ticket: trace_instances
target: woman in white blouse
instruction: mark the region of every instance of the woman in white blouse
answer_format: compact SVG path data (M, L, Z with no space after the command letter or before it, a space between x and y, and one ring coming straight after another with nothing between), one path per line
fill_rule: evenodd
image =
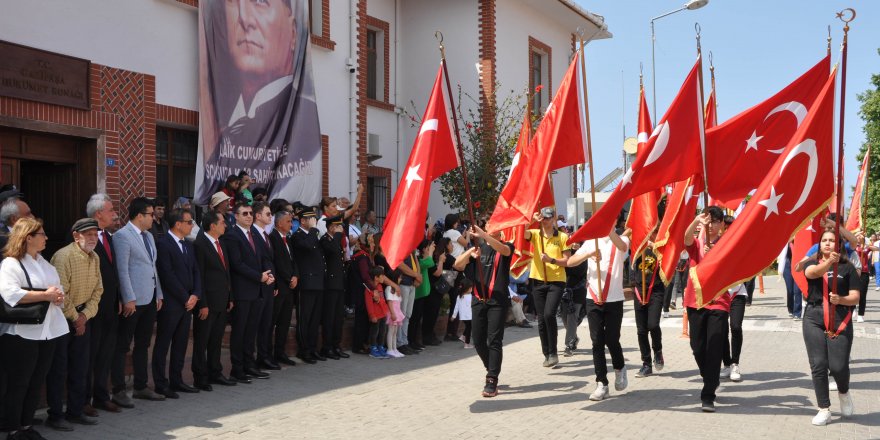
M31 426L40 397L40 392L52 361L56 338L69 332L68 325L60 307L65 300L58 274L54 267L39 254L45 247L47 239L40 220L23 218L17 221L9 235L9 240L3 251L5 257L0 265L0 296L9 306L48 301L50 305L45 319L42 324L14 324L0 323L0 371L6 376L7 388L2 400L5 405L5 419L3 425L11 430L8 439L22 439L43 438ZM27 270L27 278L23 269Z

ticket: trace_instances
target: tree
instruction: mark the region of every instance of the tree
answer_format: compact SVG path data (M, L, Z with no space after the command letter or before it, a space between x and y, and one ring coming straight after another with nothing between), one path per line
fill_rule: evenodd
M857 158L860 165L869 144L871 148L871 157L869 161L868 186L866 195L865 230L870 234L880 231L880 74L873 74L871 78L871 84L873 88L867 90L857 96L861 104L859 114L865 122L863 129L865 134L865 141L861 146ZM877 53L880 55L880 48Z

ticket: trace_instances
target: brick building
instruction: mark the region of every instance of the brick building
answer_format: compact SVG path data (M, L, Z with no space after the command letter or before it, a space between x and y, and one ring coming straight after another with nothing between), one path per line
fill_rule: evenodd
M14 55L16 72L0 69L0 180L17 184L25 193L34 212L45 220L47 233L58 242L65 239L70 224L81 215L88 196L97 191L107 192L122 208L133 196L162 196L169 200L193 194L198 134L198 0L77 0L40 0L8 4L0 16L0 53ZM359 180L368 183L367 205L383 217L416 133L405 112L422 112L439 59L434 30L444 32L451 79L485 106L496 82L506 90L544 85L532 106L546 107L573 53L575 33L579 28L596 39L610 37L602 19L568 0L307 0L310 4L312 57L323 144L323 193L352 196ZM574 170L562 170L555 175L556 198L561 201L573 195ZM436 190L431 205L432 218L440 218L446 211Z

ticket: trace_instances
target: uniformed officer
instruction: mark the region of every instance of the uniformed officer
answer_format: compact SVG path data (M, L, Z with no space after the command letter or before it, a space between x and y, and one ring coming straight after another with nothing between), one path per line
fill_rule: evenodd
M317 360L326 361L326 358L317 352L317 339L320 322L324 292L326 264L318 233L316 213L314 207L307 207L300 212L300 228L291 236L291 246L293 250L293 255L300 272L298 310L297 317L298 357L308 364L314 364Z
M342 215L338 215L324 220L327 224L327 231L321 238L321 247L323 251L326 265L322 320L322 349L320 354L325 357L333 359L348 358L348 354L343 352L340 347L344 314L344 290L346 286L344 263L345 250L343 248L343 242L344 232Z

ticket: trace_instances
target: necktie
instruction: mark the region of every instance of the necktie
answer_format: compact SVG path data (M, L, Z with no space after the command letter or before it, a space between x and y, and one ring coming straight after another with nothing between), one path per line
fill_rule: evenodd
M263 233L265 241L267 247L271 252L272 248L272 247L270 243L268 234L264 231L263 232Z
M221 248L219 240L214 242L217 251L220 259L223 266L226 267L226 264L222 249Z
M147 232L141 232L141 234L143 241L145 247L151 259L153 258L153 253L147 237Z
M110 243L109 242L110 238L109 234L105 231L103 232L102 233L102 243L109 261L112 265L113 259Z
M178 241L181 247L183 255L185 256L187 255L187 251L184 240L180 240Z
M253 251L256 253L256 249L254 241L250 231L247 231L247 234L248 240Z

